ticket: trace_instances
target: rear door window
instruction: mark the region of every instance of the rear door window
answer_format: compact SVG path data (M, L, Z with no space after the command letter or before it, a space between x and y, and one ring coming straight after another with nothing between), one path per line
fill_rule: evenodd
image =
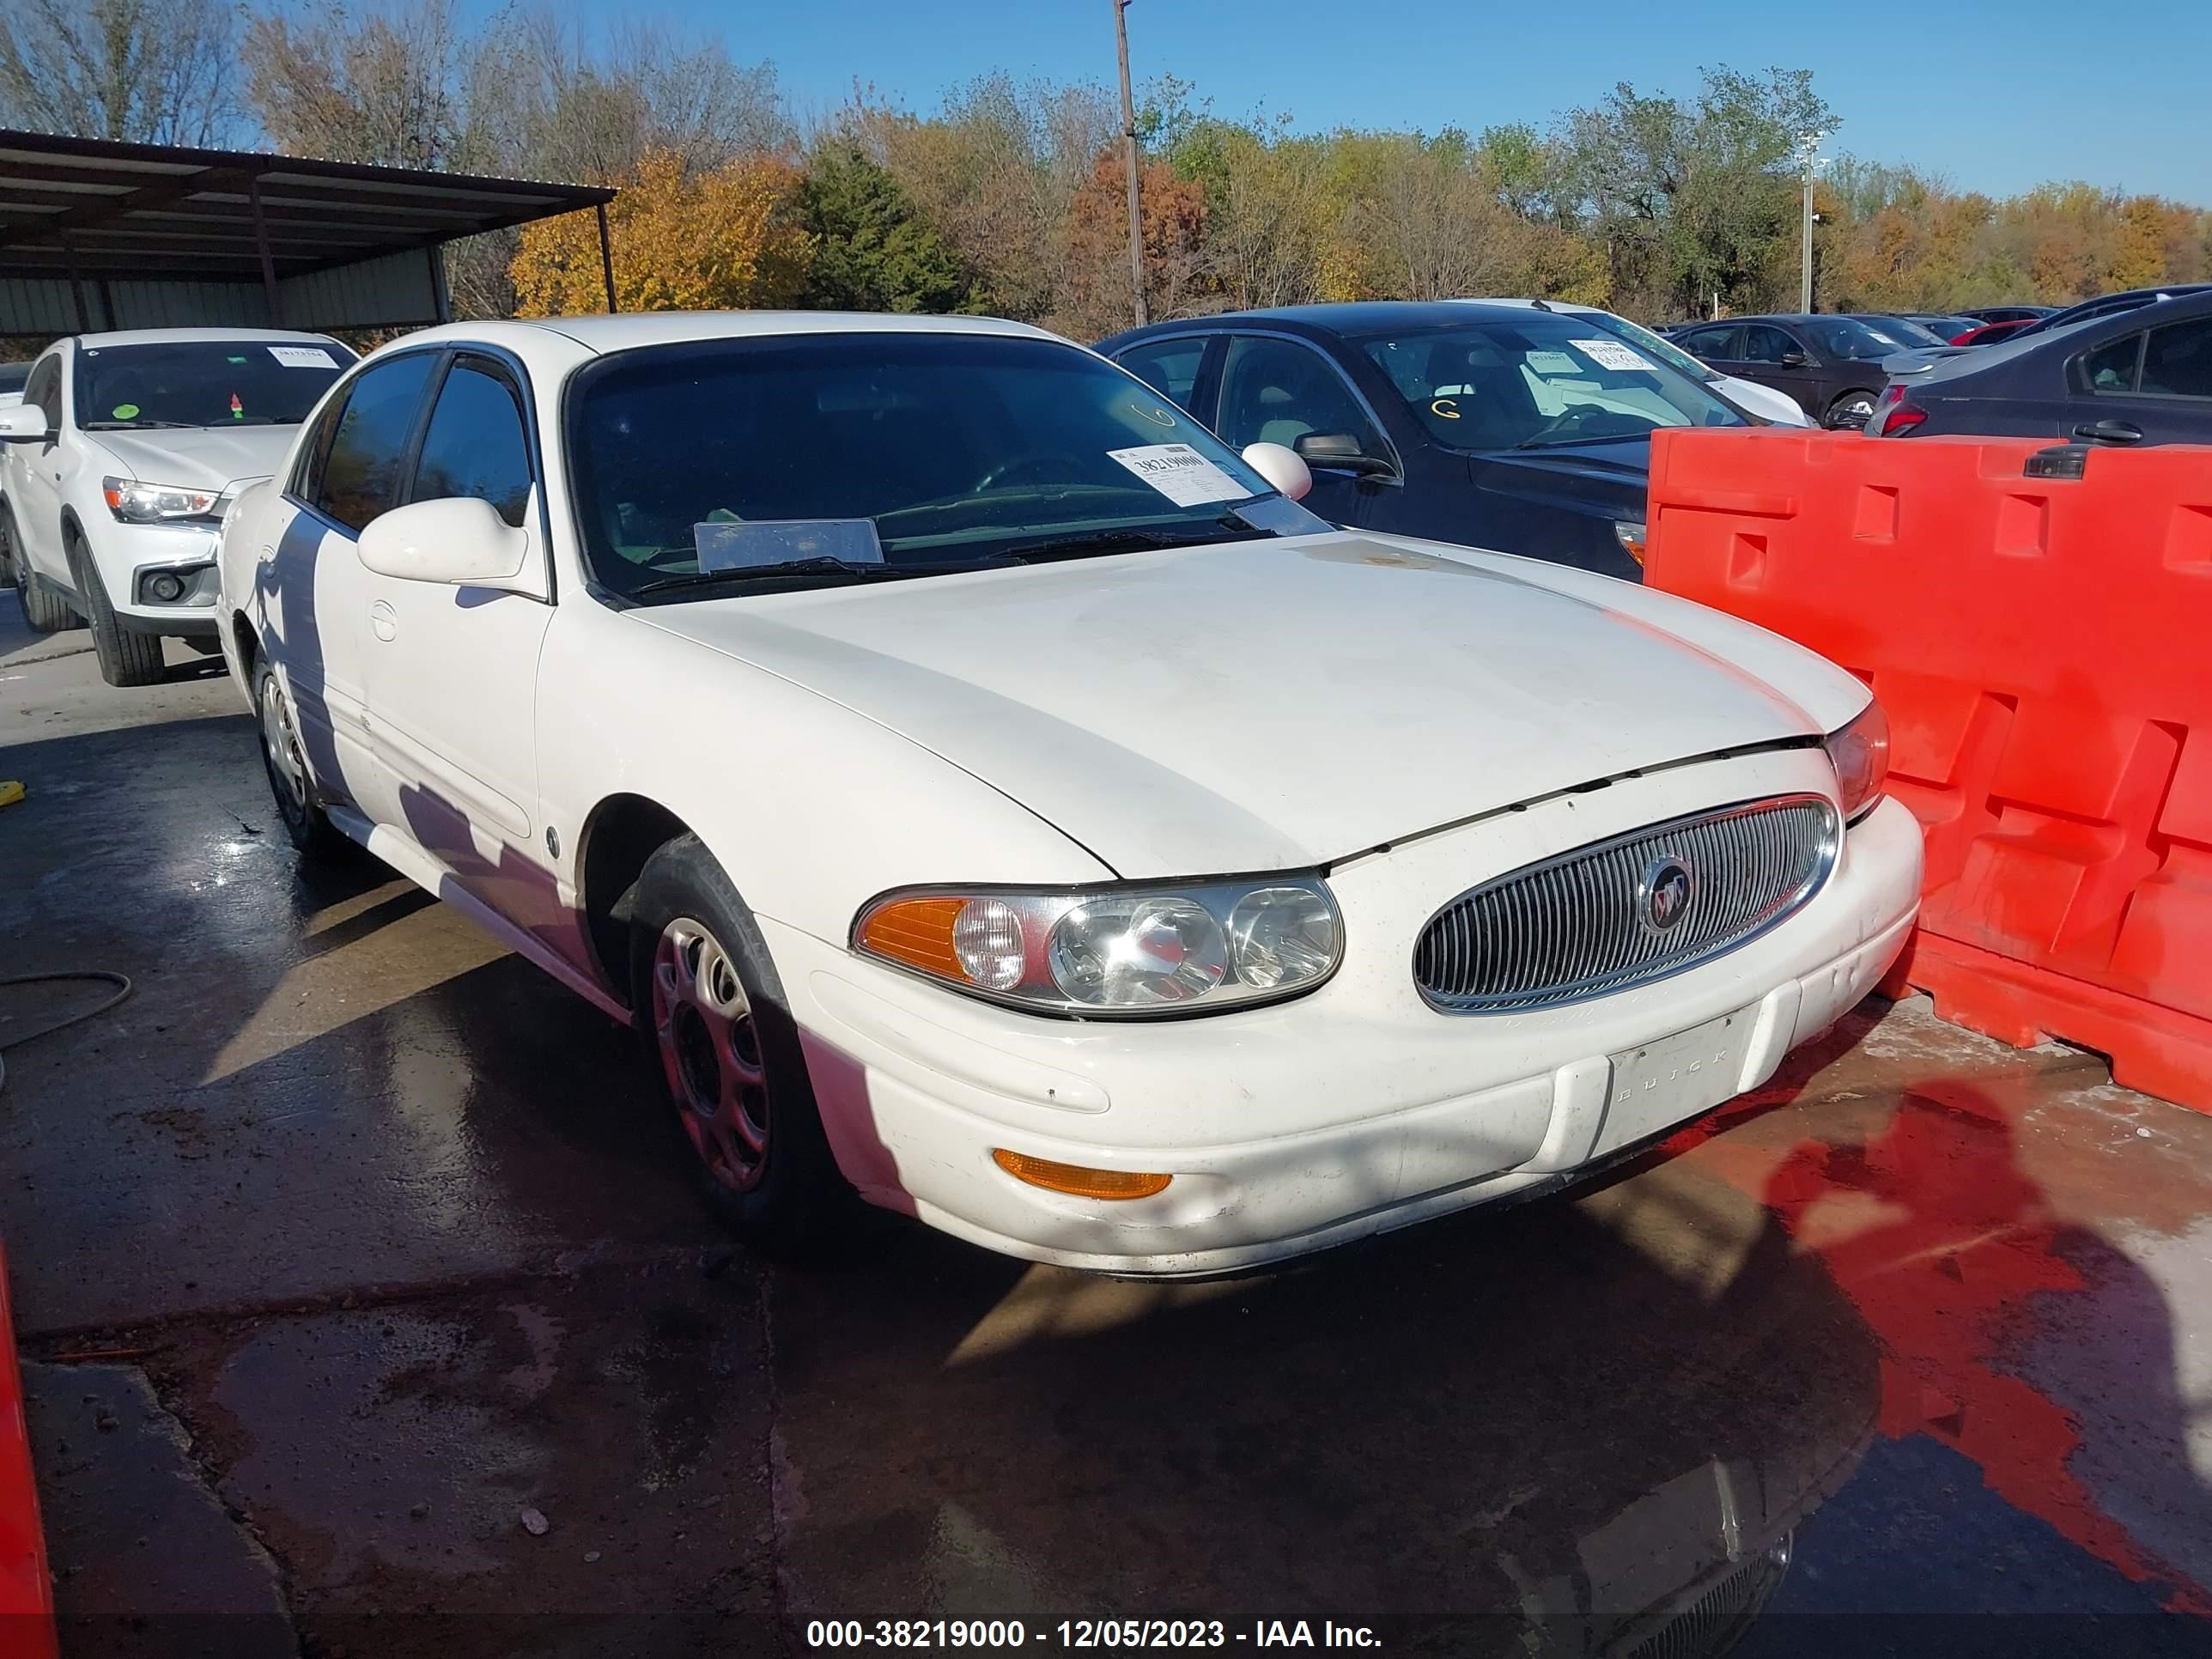
M438 353L419 350L374 366L362 374L348 394L312 501L319 511L336 523L357 532L396 503L404 474L416 422Z
M2212 400L2212 317L2162 326L2148 331L2141 362L2139 388L2142 393Z
M1740 330L1725 326L1696 330L1680 337L1678 343L1695 356L1708 361L1717 360L1740 361L1734 344Z

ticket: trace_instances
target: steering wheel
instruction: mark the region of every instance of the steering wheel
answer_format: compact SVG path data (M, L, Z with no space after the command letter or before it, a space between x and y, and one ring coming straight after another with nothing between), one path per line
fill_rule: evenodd
M1006 462L986 473L972 488L971 494L981 494L1011 478L1041 468L1056 466L1061 469L1061 482L1083 483L1085 464L1082 459L1066 451L1020 457ZM1051 478L1042 478L1036 482L1051 482Z

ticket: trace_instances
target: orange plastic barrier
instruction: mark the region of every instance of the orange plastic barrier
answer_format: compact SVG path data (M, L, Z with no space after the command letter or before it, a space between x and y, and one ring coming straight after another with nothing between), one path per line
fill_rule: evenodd
M21 1381L7 1292L4 1256L0 1256L0 1659L55 1659L57 1646L48 1563L39 1516Z
M2079 480L2022 476L2039 441L1869 437L1765 428L1750 432L1673 429L1654 434L1646 578L1655 586L1735 613L1811 646L1870 681L1893 722L1892 790L1919 816L1928 840L1927 886L1921 927L1893 979L1931 992L1942 1017L2018 1045L2057 1036L2107 1054L2120 1082L2212 1111L2212 447L2093 451Z

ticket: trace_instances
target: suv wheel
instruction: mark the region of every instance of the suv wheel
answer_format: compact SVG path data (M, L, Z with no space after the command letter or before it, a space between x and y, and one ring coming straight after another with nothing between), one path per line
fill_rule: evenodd
M27 558L18 550L20 545L11 509L0 506L0 539L4 539L14 583L27 623L36 633L51 634L75 625L78 619L74 609L32 576Z
M157 684L166 677L161 636L127 630L121 626L104 586L98 565L82 543L72 536L70 544L71 565L88 608L88 619L102 678L113 687L137 687Z

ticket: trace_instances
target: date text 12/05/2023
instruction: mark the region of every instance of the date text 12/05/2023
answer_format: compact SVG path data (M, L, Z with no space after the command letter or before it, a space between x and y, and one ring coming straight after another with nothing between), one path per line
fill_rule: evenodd
M879 1648L1005 1650L1030 1645L1075 1649L1224 1648L1236 1644L1261 1648L1380 1648L1381 1639L1370 1627L1321 1620L1256 1620L1234 1622L1215 1620L1125 1618L1066 1620L1033 1627L1018 1620L818 1620L808 1621L805 1635L809 1648Z

